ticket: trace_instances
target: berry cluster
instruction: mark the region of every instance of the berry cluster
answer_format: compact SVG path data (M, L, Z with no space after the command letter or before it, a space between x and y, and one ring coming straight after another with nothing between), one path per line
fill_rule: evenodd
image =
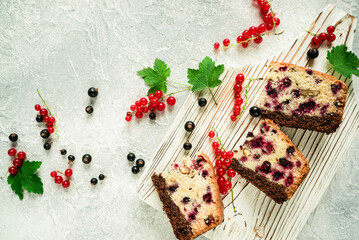
M98 88L92 87L88 89L88 95L92 98L93 98L97 97L98 93ZM85 110L88 114L92 114L94 110L93 108L94 107L90 105L86 107Z
M165 105L164 100L166 98L161 90L157 90L154 94L149 94L148 98L144 97L139 100L136 101L135 104L131 105L130 108L131 112L127 112L125 119L129 123L132 119L133 114L136 118L140 119L142 118L144 113L152 112L149 114L149 118L153 120L157 118L156 117L155 111L164 111L166 107L166 103ZM166 100L167 104L171 106L176 104L176 100L173 96L169 96Z
M131 168L132 173L135 174L139 173L140 169L140 168L144 167L145 163L146 162L142 159L137 159L136 161L136 165ZM135 154L134 154L130 152L127 156L127 160L131 162L135 161L136 157Z
M66 169L64 173L60 171L52 171L50 174L50 176L54 178L55 183L60 184L62 184L63 188L68 188L70 185L70 179L73 173L74 172L70 169ZM59 173L65 176L66 180L64 180L62 176L58 175L58 173Z
M327 32L323 32L319 34L315 34L313 38L311 39L311 43L312 47L316 48L324 41L332 42L336 39L336 35L334 34L335 28L335 27L331 25L327 28Z
M244 48L247 48L250 41L252 40L259 45L263 40L262 36L264 35L266 31L270 31L275 28L280 24L280 19L276 16L272 10L271 5L268 0L255 0L260 8L260 11L263 16L263 22L257 27L253 26L248 29L243 31L242 34L237 37L237 44L232 44L231 46L240 45ZM224 48L230 47L230 42L231 41L227 38L223 40L223 44ZM221 44L217 42L214 45L214 49L219 49Z
M93 186L97 184L98 182L97 178L92 178L90 181L91 185L93 185ZM101 181L105 179L107 177L103 174L100 174L98 178L100 179L98 180L102 180Z
M243 100L241 96L243 89L242 85L243 85L245 78L246 77L242 74L238 74L236 77L236 83L233 88L235 95L235 102L234 106L233 113L230 118L231 118L232 121L236 121L238 116L241 112L241 105L243 104Z
M234 154L231 150L226 152L217 136L217 141L213 141L212 143L212 147L215 152L216 156L215 168L216 168L217 181L219 186L220 192L222 195L227 194L230 189L231 191L232 185L231 180L234 176L235 178L236 172L232 169L230 168ZM215 132L211 130L208 134L210 138L214 138L215 136Z
M46 139L47 138L55 131L54 128L56 121L54 117L48 109L44 108L41 107L40 104L36 104L34 108L39 113L36 118L36 121L40 123L45 121L47 129L43 129L40 133L40 135L41 137Z
M8 172L13 175L15 175L17 172L19 168L21 168L22 165L24 160L26 159L26 153L22 151L21 151L17 153L16 149L14 148L12 148L8 150L8 154L9 156L14 158L12 164L13 165L9 167Z

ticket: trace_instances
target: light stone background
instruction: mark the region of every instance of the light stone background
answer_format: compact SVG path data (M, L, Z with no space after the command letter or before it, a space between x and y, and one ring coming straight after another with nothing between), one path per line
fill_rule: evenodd
M44 195L40 196L26 193L23 201L19 200L4 180L0 182L0 239L174 239L167 217L141 201L136 195L136 183L140 177L131 173L126 155L130 150L149 163L162 138L186 98L186 92L177 96L177 105L160 115L154 123L147 118L127 124L124 120L125 114L131 104L146 93L147 88L136 74L136 70L152 65L156 57L163 59L171 68L171 81L186 82L186 69L196 67L199 61L207 55L215 57L211 47L213 43L229 36L232 40L247 27L260 23L258 10L251 0L220 1L216 0L196 1L185 0L173 1L164 0L90 1L71 0L53 1L15 1L1 0L0 8L0 174L4 174L10 162L7 152L10 145L8 138L9 133L15 132L19 134L18 149L27 151L29 159L44 161L39 173L44 183ZM340 166L331 184L300 234L299 239L357 239L359 234L359 173L359 138L358 136ZM217 61L228 66L236 66L254 62L271 56L293 41L328 3L333 3L359 18L358 0L319 0L283 1L275 0L273 6L281 20L281 27L285 32L278 41L274 36L267 36L260 46L251 46L244 50L231 49L216 56ZM51 151L44 151L39 133L42 128L35 121L34 105L41 102L36 93L36 87L40 90L58 120L60 140L55 139ZM54 183L49 174L53 170L65 170L68 162L58 152L63 146L75 157L73 181L79 186L64 189ZM95 110L91 117L83 110L90 101L86 90L92 86L99 87L99 95L94 105ZM102 172L109 177L93 188L88 181ZM93 157L92 163L86 167L80 160L83 153L90 153ZM354 44L354 50L359 54L358 35ZM171 85L169 91L177 90Z

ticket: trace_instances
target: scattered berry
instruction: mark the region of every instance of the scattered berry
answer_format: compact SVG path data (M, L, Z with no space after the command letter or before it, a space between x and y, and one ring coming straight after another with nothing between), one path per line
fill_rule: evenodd
M244 75L240 73L241 74L237 74L236 79L236 83L242 85L244 83L245 77Z
M65 188L68 188L70 186L70 182L67 180L66 180L62 182L62 186Z
M160 111L166 110L165 109L166 105L162 102L159 102L158 107L157 105L157 110Z
M185 130L188 132L192 132L194 130L195 126L195 124L191 121L187 121L185 124Z
M51 177L56 177L57 176L57 172L56 171L52 171L50 174Z
M90 154L87 154L83 155L82 159L83 163L88 164L91 162L92 158Z
M176 101L176 99L172 96L171 96L167 98L167 104L171 106L174 105L175 105Z
M23 161L21 159L17 158L15 158L13 162L13 165L16 167L20 167L22 165Z
M105 176L102 174L99 175L99 180L104 180Z
M206 106L207 102L208 101L204 98L199 98L198 103L200 107L202 107Z
M75 161L75 157L73 155L69 155L68 158L68 160L72 162Z
M142 159L138 159L137 161L136 159L136 166L139 167L144 167L145 163L146 162Z
M133 119L132 118L130 115L127 115L125 118L126 121L129 122Z
M311 42L312 46L316 47L317 46L322 42L320 41L319 37L316 36L312 38Z
M155 96L158 100L159 99L163 97L163 92L161 90L157 90L156 92L155 90Z
M307 55L310 59L314 59L318 57L319 53L318 49L314 48L312 48L308 50Z
M67 154L67 150L65 149L61 149L60 151L61 155L66 155Z
M135 174L139 173L139 167L135 166L134 165L131 169L132 173Z
M188 142L186 142L185 144L184 142L183 148L186 150L190 150L192 148L192 144Z
M49 137L50 135L50 133L48 129L44 129L40 132L40 136L45 139Z
M15 175L17 172L17 168L13 166L8 169L8 170L11 175Z
M66 169L65 174L66 177L70 178L72 175L73 171L70 169Z
M235 177L236 173L233 169L228 169L227 171L227 175L232 178Z
M85 110L88 114L92 114L94 109L93 108L92 106L87 106L85 109Z
M155 120L156 118L156 114L152 112L149 114L149 118L152 120Z
M20 151L19 153L18 151L17 157L22 160L25 159L26 159L26 153L22 151Z
M96 178L92 178L90 181L91 185L96 185L98 181Z
M261 115L261 112L260 108L256 107L257 106L253 106L249 109L251 110L249 111L251 116L253 117L257 117Z
M336 35L334 34L329 34L327 37L328 42L332 42L336 39Z
M93 98L97 97L98 93L98 88L97 88L92 87L88 89L88 95Z
M335 27L331 25L332 26L328 26L327 31L329 34L334 33L335 29Z
M37 103L34 107L36 111L40 111L41 110L41 106L38 104Z
M63 182L63 177L62 176L58 176L58 174L55 178L55 183L60 184Z
M215 134L214 131L210 131L208 134L210 138L214 138Z
M48 115L48 110L44 108L43 107L40 111L40 115L44 117Z
M13 148L12 148L8 150L8 155L11 156L15 156L17 151Z
M132 161L131 162L135 160L136 157L135 154L131 153L130 152L127 156L128 161Z
M15 133L11 133L9 136L9 140L12 142L16 142L18 139L18 135Z
M54 128L53 127L49 127L48 130L48 131L50 134L54 132Z
M41 115L37 115L36 120L38 122L43 122L43 116Z
M220 45L217 41L215 44L214 42L214 49L219 49Z
M223 40L223 44L225 47L229 46L230 42L231 41L227 38Z
M43 145L43 146L45 150L50 150L51 148L51 144L47 142Z

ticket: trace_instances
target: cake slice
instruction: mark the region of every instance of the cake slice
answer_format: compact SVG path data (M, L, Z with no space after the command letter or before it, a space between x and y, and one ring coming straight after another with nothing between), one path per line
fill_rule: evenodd
M336 131L342 121L344 107L346 102L347 88L346 84L330 75L291 64L285 63L272 62L270 65L270 70L266 77L267 84L261 94L259 106L264 117L272 119L276 123L284 126L308 129L321 132L332 133Z
M240 146L240 150L236 152L232 162L232 168L240 174L244 178L257 187L277 203L282 203L291 198L309 171L309 163L303 155L289 139L270 119L261 120L259 132L255 134L249 132L243 146Z
M163 209L169 219L176 237L182 240L190 240L204 233L223 222L223 204L220 196L219 189L212 164L207 155L203 154L199 154L195 159L186 159L183 165L174 164L171 169L158 175L154 172L152 179L154 185L163 204Z

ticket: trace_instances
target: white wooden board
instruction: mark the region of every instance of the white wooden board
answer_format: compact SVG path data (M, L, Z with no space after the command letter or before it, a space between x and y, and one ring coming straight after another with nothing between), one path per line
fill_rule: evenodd
M348 95L342 124L336 133L328 135L307 130L283 127L281 128L298 147L309 161L311 169L308 175L291 200L281 205L277 204L252 185L238 176L232 180L234 187L234 202L237 209L237 214L232 210L230 193L223 197L225 209L225 221L215 229L205 234L209 239L294 239L297 235L316 206L333 177L340 162L359 130L359 110L355 99L351 80L331 71L329 73L348 84ZM154 172L161 173L174 162L180 163L186 155L194 157L197 152L205 152L214 160L214 154L211 148L211 142L207 135L213 125L219 133L224 145L229 149L235 149L243 143L247 132L255 129L260 119L251 117L247 110L237 122L231 122L230 117L234 104L233 87L237 73L243 73L247 78L264 77L267 72L268 64L272 61L288 62L325 72L330 66L326 59L326 51L331 47L324 43L319 49L320 53L318 58L313 61L308 61L306 54L310 46L311 35L303 34L286 49L273 58L261 63L235 68L227 68L221 77L223 83L213 91L219 104L217 105L210 101L205 108L198 107L197 101L198 95L191 92L155 154L152 163L141 177L137 190L140 198L155 208L161 210L162 206L151 180L151 176ZM346 44L352 46L356 23L356 18L329 4L318 16L309 28L313 32L324 32L329 25L335 25L337 38L333 45ZM255 105L264 86L265 81L255 81L249 93L249 107ZM190 152L184 151L182 147L188 136L183 127L187 120L195 121L196 127L189 139L193 146ZM212 99L207 91L204 95L208 100Z

